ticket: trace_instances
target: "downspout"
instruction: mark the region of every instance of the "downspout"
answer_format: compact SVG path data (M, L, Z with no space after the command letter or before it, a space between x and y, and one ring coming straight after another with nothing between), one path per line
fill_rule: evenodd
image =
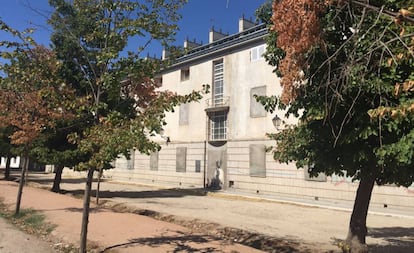
M205 139L204 144L204 161L203 176L203 188L206 189L206 152L207 146L207 142Z

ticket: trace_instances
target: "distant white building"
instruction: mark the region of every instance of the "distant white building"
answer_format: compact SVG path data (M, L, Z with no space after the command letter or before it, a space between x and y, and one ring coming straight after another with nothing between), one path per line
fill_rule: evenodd
M10 168L19 168L20 166L20 157L12 157L10 163ZM1 157L0 169L1 168L5 168L6 166L6 159L5 157Z

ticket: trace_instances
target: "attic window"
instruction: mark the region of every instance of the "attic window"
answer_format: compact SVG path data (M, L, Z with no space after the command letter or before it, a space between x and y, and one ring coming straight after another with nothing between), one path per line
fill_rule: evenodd
M190 76L190 69L188 68L185 68L181 69L181 81L184 81L189 80Z
M251 62L257 61L262 59L264 58L263 56L265 52L265 45L261 45L256 47L255 47L250 50L250 58Z

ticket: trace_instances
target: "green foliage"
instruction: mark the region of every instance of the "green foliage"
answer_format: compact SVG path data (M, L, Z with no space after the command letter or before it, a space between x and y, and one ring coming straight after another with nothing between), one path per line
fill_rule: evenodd
M9 138L12 133L12 129L9 127L2 127L4 128L0 128L0 154L2 157L6 157L12 155L13 153L13 146L11 143L10 138Z
M166 47L171 42L178 27L176 23L180 17L177 11L186 1L182 0L162 1L124 1L118 0L92 1L82 0L71 2L60 0L49 0L54 11L48 23L53 27L52 39L53 47L63 64L61 76L77 88L78 95L84 97L84 103L77 112L78 118L84 122L83 126L69 134L69 144L76 145L80 153L87 154L87 158L78 164L77 169L94 168L98 170L108 166L108 164L122 154L128 157L132 149L147 153L160 148L158 144L151 141L150 137L160 132L165 124L165 112L170 111L179 104L199 100L202 94L195 91L182 97L167 91L158 91L153 79L155 75L165 64L160 61L142 58L140 54L152 41L156 40ZM126 52L126 47L131 43L136 43L137 52Z
M366 5L339 3L327 6L324 15L320 17L322 43L307 52L306 59L308 68L303 70L306 80L299 88L299 96L288 106L288 114L300 115L300 123L271 136L278 142L274 152L275 159L282 162L296 162L298 167L308 167L311 174L320 173L346 175L358 180L365 175L375 175L379 184L391 183L408 186L414 181L414 173L412 169L414 158L414 144L413 140L414 116L410 108L414 101L412 86L414 66L413 61L413 40L414 24L408 21L399 23L398 18L386 13L397 12L401 9L413 6L413 1L376 1ZM268 43L268 62L277 68L279 60L284 58L283 52L278 51L276 43L277 33L272 31ZM266 101L262 99L262 102L272 108L274 100ZM380 12L382 8L387 11Z
M16 226L30 234L41 235L47 235L51 233L56 226L45 221L45 215L38 212L32 209L22 209L19 213L14 215L10 213L2 202L0 202L0 216L1 216L9 220Z
M17 42L4 41L0 44L5 48L6 53L1 54L2 62L0 65L0 69L4 75L0 80L0 125L9 132L7 136L12 144L30 146L39 136L43 130L49 128L53 129L56 125L56 121L71 117L69 110L75 106L73 103L74 97L71 89L57 74L62 63L57 60L54 53L50 50L42 46L36 44L26 32L19 32L12 29L0 20L1 28L15 36Z
M278 47L275 42L277 39L277 32L271 30L272 24L271 18L272 16L272 6L273 0L268 0L264 3L255 11L256 19L263 23L267 24L269 31L269 35L265 39L267 44L266 51L264 54L266 61L272 66L278 67L280 61L285 55L284 51ZM277 67L273 71L280 77L280 72ZM258 101L264 103L266 101Z

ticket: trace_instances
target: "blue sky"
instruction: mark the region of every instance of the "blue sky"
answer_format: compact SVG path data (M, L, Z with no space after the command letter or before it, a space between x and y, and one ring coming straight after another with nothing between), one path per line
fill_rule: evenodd
M182 19L179 23L180 31L177 33L175 45L183 45L185 38L194 39L198 42L202 41L205 45L208 41L208 32L213 25L216 30L222 30L222 32L233 34L238 32L238 19L244 14L245 17L255 19L254 12L266 0L190 0L181 11ZM30 27L37 27L34 37L38 42L47 45L49 44L49 31L46 25L45 17L30 9L40 10L43 14L51 10L48 7L47 0L1 0L0 18L13 27L21 30ZM145 52L160 57L162 49L158 45L154 44ZM0 34L1 37L5 34ZM28 2L31 7L28 6Z

